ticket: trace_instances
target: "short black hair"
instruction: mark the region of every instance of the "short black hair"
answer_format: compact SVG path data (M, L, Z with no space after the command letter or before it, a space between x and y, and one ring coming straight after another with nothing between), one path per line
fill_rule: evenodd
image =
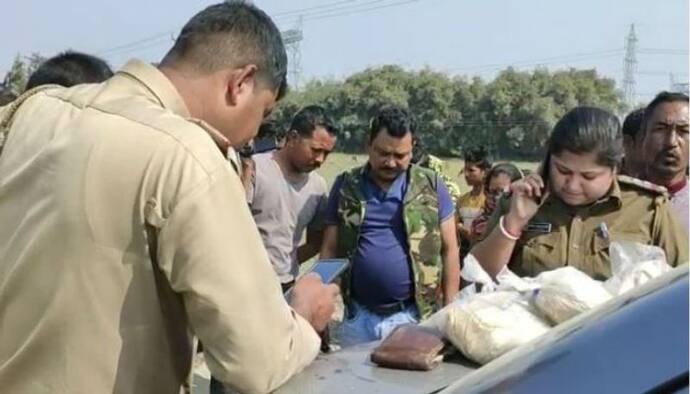
M182 29L173 46L163 59L163 64L180 60L190 63L201 72L209 73L228 68L235 68L253 64L258 67L258 74L271 89L279 93L279 99L287 90L286 76L287 72L287 54L278 28L265 12L253 5L243 1L229 0L206 8L191 18Z
M99 83L104 81L113 76L113 71L105 60L92 55L69 50L46 60L33 72L29 78L25 89L28 90L41 85L54 84L67 87L85 83Z
M624 151L620 123L617 117L609 112L600 108L590 107L576 107L564 115L556 124L549 138L547 158L544 165L543 171L548 171L548 162L552 154L557 154L566 151L576 154L594 153L598 164L612 168L619 168Z
M301 136L306 138L310 138L314 130L318 127L323 127L331 136L337 136L339 132L332 118L328 115L323 107L315 105L311 105L302 108L295 114L291 122L290 131L294 131Z
M689 97L687 94L679 92L674 92L662 91L648 104L644 111L643 127L645 131L652 116L656 107L664 103L681 102L689 103Z
M622 129L623 136L627 136L632 138L634 140L636 139L642 126L645 110L644 108L638 108L627 115L623 122Z
M477 166L484 171L490 170L491 166L491 162L488 153L486 149L482 147L479 148L469 149L464 152L464 159L466 163L471 163Z
M370 142L374 140L381 130L386 129L387 133L393 137L402 138L410 132L414 138L417 126L416 120L413 115L403 108L395 106L386 106L381 108L376 116L372 120L370 124L369 137Z

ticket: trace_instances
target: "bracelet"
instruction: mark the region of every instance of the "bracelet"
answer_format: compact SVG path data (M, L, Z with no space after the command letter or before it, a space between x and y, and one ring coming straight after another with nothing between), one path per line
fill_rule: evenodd
M499 220L499 228L504 237L505 237L513 241L517 241L520 237L520 235L514 235L509 232L505 229L504 222L504 217L506 216L501 216Z

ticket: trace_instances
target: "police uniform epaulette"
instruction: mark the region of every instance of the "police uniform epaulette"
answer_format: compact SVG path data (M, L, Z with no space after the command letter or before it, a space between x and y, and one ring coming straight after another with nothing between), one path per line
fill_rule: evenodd
M668 195L668 191L665 187L646 181L634 177L623 175L618 175L617 179L619 183L623 183L628 185L632 185L651 192L662 195Z

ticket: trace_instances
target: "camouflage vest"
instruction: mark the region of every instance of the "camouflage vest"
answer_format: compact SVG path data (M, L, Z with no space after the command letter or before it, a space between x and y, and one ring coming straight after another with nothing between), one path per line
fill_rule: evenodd
M403 201L403 218L409 247L408 251L413 270L415 302L421 318L427 318L440 304L442 270L440 226L438 217L439 203L436 188L438 177L433 171L412 165L407 173L408 179L406 192ZM364 167L359 167L342 174L343 179L339 194L338 214L340 223L338 231L338 256L352 259L358 245L359 228L365 215L366 200L362 192L362 183L364 179ZM341 289L346 306L350 304L351 273L349 269L343 276Z
M440 176L444 183L452 199L456 207L460 197L462 193L460 188L456 181L452 177L446 174L445 167L443 160L437 157L432 155L428 155L428 157L424 164L420 163L422 167L428 168L436 172Z

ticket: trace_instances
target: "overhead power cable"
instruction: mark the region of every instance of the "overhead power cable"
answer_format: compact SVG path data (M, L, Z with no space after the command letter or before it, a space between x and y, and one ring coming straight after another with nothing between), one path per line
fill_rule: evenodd
M315 6L281 12L273 15L275 23L287 24L287 20L297 22L301 17L303 21L312 21L329 18L358 14L386 8L399 6L422 0L371 0L362 2L355 0L343 0ZM173 29L167 31L112 47L104 49L100 51L95 51L99 55L104 56L108 55L129 53L152 47L167 42L166 38L170 37L174 37L178 29Z
M387 8L395 7L415 2L422 1L420 0L404 0L385 3L386 0L376 0L341 8L340 9L322 10L315 13L309 13L303 14L293 17L288 20L276 18L277 22L285 24L289 24L291 22L297 22L300 18L304 21L313 21L331 18L360 14Z
M567 54L556 56L538 59L517 61L513 62L499 63L488 64L447 69L446 71L472 71L495 70L499 70L511 66L515 67L535 65L543 65L556 63L580 61L619 56L624 52L622 48L614 49L583 53Z

